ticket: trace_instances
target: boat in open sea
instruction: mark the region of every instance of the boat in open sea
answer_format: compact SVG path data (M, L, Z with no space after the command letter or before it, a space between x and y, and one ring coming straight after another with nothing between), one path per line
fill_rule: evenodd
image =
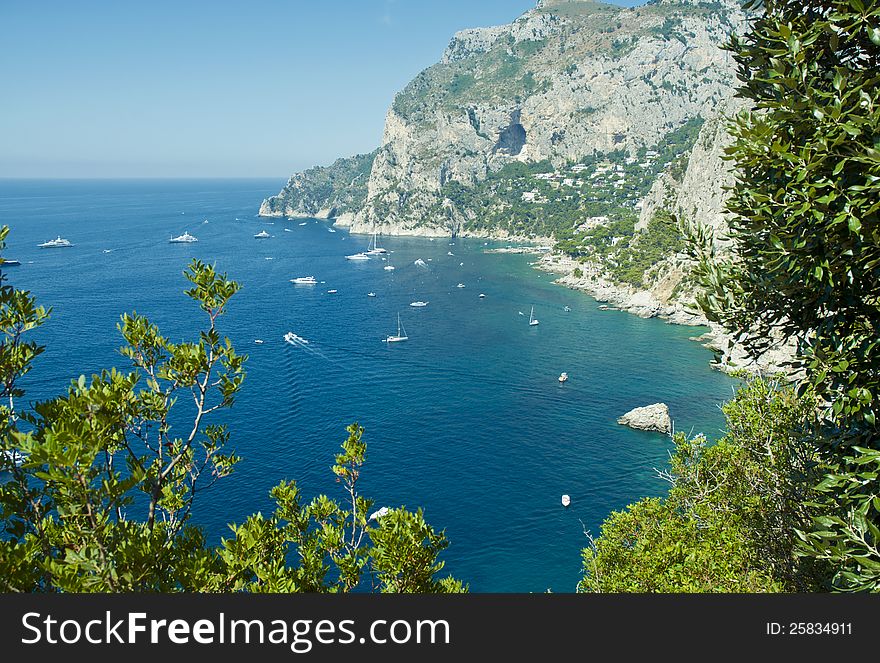
M567 372L562 372L558 378L559 383L563 383L567 381L569 376L568 376Z
M306 276L304 277L297 277L289 280L291 283L298 284L313 285L318 283L314 276Z
M391 265L387 265L382 268L386 271L392 271L396 268L395 267Z
M267 232L268 231L262 230L260 232L254 235L254 238L260 239L269 238L272 236Z
M410 303L411 308L412 307L424 307L428 305L428 302L424 301L415 301Z
M308 344L309 342L308 340L292 332L287 332L283 337L286 342L293 344Z
M169 243L189 243L198 242L197 238L185 231L182 235L175 237L170 238Z
M535 317L534 319L534 307L532 306L530 314L529 325L532 326L536 326L540 323L539 322Z
M408 336L400 320L400 316L398 312L398 329L396 335L390 335L383 339L382 342L391 343L396 342L400 342L408 340Z
M370 256L363 252L345 256L347 260L356 261L362 261L369 260Z
M39 244L38 247L43 248L62 248L69 247L73 246L71 242L58 236L55 240L52 240Z
M17 260L3 260L0 264L0 265L5 266L20 266L21 262Z

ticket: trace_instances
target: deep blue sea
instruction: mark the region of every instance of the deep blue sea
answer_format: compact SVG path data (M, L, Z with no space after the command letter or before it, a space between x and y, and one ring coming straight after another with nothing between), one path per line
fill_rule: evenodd
M718 405L731 396L735 381L709 368L710 352L687 339L704 331L604 310L588 295L551 284L551 276L528 267L534 256L485 254L484 241L382 237L389 259L354 263L343 257L367 247L369 239L317 220L258 219L259 202L285 184L280 180L0 181L0 223L12 226L5 257L23 262L8 270L12 285L32 291L53 315L36 337L48 346L23 384L30 400L61 393L73 378L112 366L124 367L116 324L121 313L134 310L151 318L171 340L190 339L203 314L182 292L187 284L182 274L192 256L213 263L244 285L220 324L240 352L248 354L246 382L235 406L223 415L242 460L234 475L202 495L194 516L216 542L227 533L226 524L272 508L267 491L282 479L296 479L308 497L322 493L343 497L329 468L350 422L365 426L369 453L361 488L380 505L423 507L429 523L447 532L446 569L478 592L572 592L579 578L585 527L595 534L608 513L644 496L662 494L667 486L654 471L667 465L669 438L618 426L615 418L634 407L661 401L668 403L677 428L718 437L724 422ZM388 345L380 340L397 330L398 312L409 336L408 342ZM76 246L64 249L39 249L36 245L61 234ZM289 330L309 340L308 349L290 345L281 338ZM200 240L194 244L170 244L167 239L188 230ZM312 274L324 284L294 287L288 279ZM527 325L532 305L541 325ZM564 492L573 498L568 510L559 503ZM416 299L430 302L425 308L409 307ZM571 376L566 384L556 381L563 370ZM272 238L253 239L264 228Z

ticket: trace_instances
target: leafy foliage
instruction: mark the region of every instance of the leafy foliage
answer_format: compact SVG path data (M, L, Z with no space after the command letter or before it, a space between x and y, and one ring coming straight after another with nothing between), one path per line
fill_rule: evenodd
M358 587L380 591L421 592L467 591L459 581L434 577L444 566L436 557L448 545L445 536L426 523L421 512L384 508L368 516L372 502L358 494L357 484L366 455L363 429L354 423L332 470L347 493L347 506L322 494L305 504L295 482L282 482L270 492L278 507L270 519L256 513L241 525L230 525L233 536L213 548L190 516L196 498L232 472L240 459L229 447L230 437L225 425L215 421L217 413L232 406L243 382L245 357L238 355L216 326L240 286L210 266L194 260L184 274L192 286L185 293L202 309L207 324L194 341L173 343L152 323L136 313L123 315L118 327L126 343L120 352L132 362L131 372L108 371L75 380L65 395L27 407L19 405L24 392L16 385L43 350L24 336L47 321L49 312L37 305L33 296L8 285L0 262L0 373L3 403L0 409L0 591L120 592L125 591L350 591ZM0 228L0 249L9 230Z
M673 482L668 497L645 499L609 517L602 526L602 533L584 553L584 578L579 589L583 591L616 592L736 592L803 591L819 588L821 575L812 560L797 557L796 529L808 523L813 510L807 505L814 493L808 477L814 462L812 447L803 440L800 428L812 404L798 399L791 388L756 379L740 389L735 398L723 407L729 432L713 446L702 435L691 439L680 433L675 436L676 447L668 477Z
M737 332L757 350L772 332L799 342L798 359L805 376L800 391L816 396L817 410L812 427L813 442L823 450L825 478L820 485L824 513L803 537L807 553L835 563L834 587L847 590L880 589L878 470L880 391L880 6L859 0L767 0L747 35L730 44L739 67L740 95L752 101L753 110L738 117L731 130L735 140L728 153L738 172L729 205L735 255L726 261L703 249L700 272L706 292L698 301L709 317Z

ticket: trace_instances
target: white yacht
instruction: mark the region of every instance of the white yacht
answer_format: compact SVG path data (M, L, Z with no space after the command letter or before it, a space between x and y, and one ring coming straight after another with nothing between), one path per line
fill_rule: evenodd
M571 503L571 499L569 495L565 494L561 496L561 502L564 507L568 507Z
M269 238L272 236L267 232L268 231L262 230L260 232L254 235L254 238L260 239Z
M356 261L361 261L370 260L370 256L363 252L345 256L347 260Z
M185 231L182 235L175 237L170 238L169 243L189 243L198 242L197 238Z
M398 314L398 329L396 335L390 335L383 339L383 342L389 343L406 341L408 338L406 332L401 323L399 312Z
M538 320L534 318L534 307L532 306L530 314L529 326L536 326L540 323L539 322Z
M450 251L446 253L448 254L446 255L450 256L454 256L454 254Z
M290 282L296 284L302 284L313 285L318 283L314 276L306 276L304 277L299 277L291 279L290 278Z
M559 383L563 383L568 380L568 376L567 372L562 372L558 378Z
M415 266L423 267L427 266L424 260L420 259L420 258L413 262Z
M256 344L262 344L265 342L261 339L255 339L254 342Z
M386 271L392 271L396 268L394 266L390 265L386 265L386 266L382 268Z
M292 232L292 230L288 228L284 228L284 231L287 232Z
M38 247L43 248L58 248L69 247L73 246L70 241L59 236L54 240L52 240L39 244Z
M329 294L337 294L339 290L335 289L330 289L326 292Z
M424 307L428 305L428 302L424 301L415 301L410 303L411 308L412 307Z
M458 283L456 287L459 288L464 288L466 287L465 284L461 283Z
M571 308L570 307L566 305L563 310L566 312L570 312L571 310Z
M481 293L479 294L479 298L485 298L486 296L485 294Z
M367 292L367 297L369 297L373 298L377 296L375 292L369 292L368 294Z

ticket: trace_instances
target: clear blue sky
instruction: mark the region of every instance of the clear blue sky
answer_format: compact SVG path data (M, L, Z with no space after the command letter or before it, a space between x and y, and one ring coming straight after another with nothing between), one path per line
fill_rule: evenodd
M377 147L386 111L395 94L419 71L437 61L455 30L510 22L535 4L535 0L173 0L58 1L0 0L0 177L286 177L295 170ZM616 4L641 4L636 0L619 0Z

